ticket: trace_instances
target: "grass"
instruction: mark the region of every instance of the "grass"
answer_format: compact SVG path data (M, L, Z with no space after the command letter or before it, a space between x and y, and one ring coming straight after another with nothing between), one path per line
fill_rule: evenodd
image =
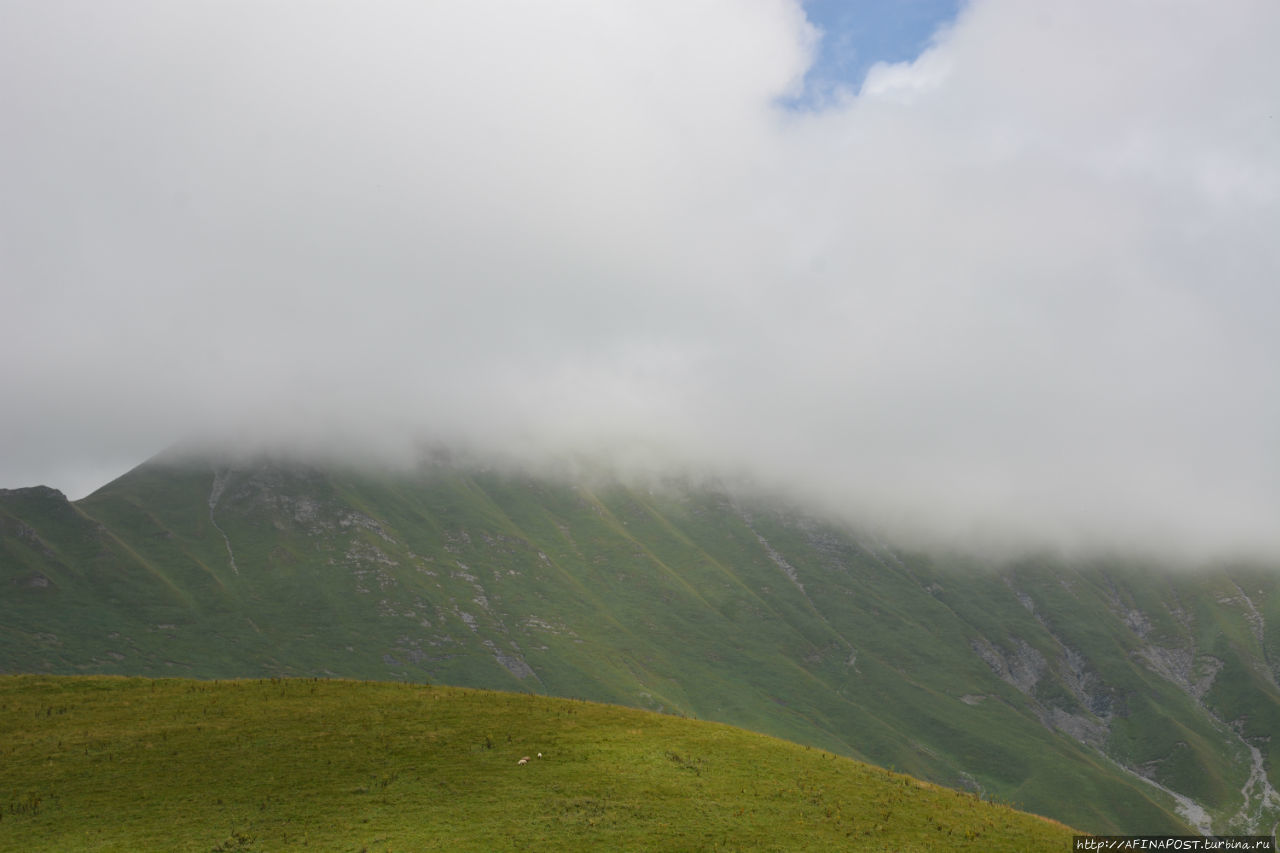
M1068 849L1072 832L1062 825L828 753L723 725L581 701L424 685L298 679L216 682L104 677L9 676L0 680L0 849L29 851L432 850L817 850L852 849L1024 851Z

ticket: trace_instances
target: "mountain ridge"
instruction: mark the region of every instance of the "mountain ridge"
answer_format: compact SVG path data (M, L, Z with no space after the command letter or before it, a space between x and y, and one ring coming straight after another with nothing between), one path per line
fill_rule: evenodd
M0 562L8 588L0 660L4 670L198 676L313 675L424 681L588 698L723 721L889 766L944 785L975 790L1082 827L1131 832L1269 828L1279 814L1268 736L1280 723L1275 677L1276 574L1265 566L1179 574L1111 561L1072 565L1041 556L999 566L898 550L851 530L760 498L673 480L636 486L598 476L591 484L439 458L413 472L367 471L255 459L194 458L168 452L73 504L55 491L0 491Z

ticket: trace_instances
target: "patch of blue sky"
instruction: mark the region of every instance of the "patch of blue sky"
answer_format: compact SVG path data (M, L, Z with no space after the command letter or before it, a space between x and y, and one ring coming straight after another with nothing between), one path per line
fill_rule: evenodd
M822 32L814 63L806 74L802 95L787 100L786 105L794 109L819 109L845 92L857 94L869 69L878 62L896 63L913 60L928 47L935 32L953 22L965 0L804 0L804 9L808 19Z

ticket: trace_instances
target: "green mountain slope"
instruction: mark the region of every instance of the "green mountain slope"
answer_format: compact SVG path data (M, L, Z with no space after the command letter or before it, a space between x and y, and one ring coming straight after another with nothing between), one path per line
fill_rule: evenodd
M1061 851L1071 844L1071 830L1026 814L820 751L721 725L594 703L445 687L300 679L224 682L19 676L0 678L0 742L5 743L0 849L29 851L102 850L479 850L883 850Z
M1269 735L1280 722L1280 694L1275 685L1276 572L1243 566L1183 575L1115 562L1073 566L1045 559L996 568L891 550L864 535L765 503L676 482L633 488L607 479L577 483L439 462L405 475L257 462L170 459L151 461L75 505L48 489L0 493L0 580L9 592L0 605L0 666L9 671L230 677L284 675L424 681L592 699L728 722L1002 799L1091 831L1269 830L1279 813Z

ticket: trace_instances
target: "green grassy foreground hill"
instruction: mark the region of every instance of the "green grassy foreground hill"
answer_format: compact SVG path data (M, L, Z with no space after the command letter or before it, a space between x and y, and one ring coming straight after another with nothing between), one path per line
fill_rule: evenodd
M1184 574L1122 560L1071 562L1043 557L999 565L890 548L864 531L812 517L769 500L695 483L544 476L440 459L406 471L359 470L272 460L169 455L145 464L76 503L49 488L0 491L0 671L224 678L286 676L429 682L595 700L730 723L1011 803L1095 833L1267 832L1280 816L1276 787L1279 721L1280 574L1272 567L1215 566Z
M1063 851L1069 848L1071 831L1059 824L825 752L719 724L582 701L421 685L300 679L216 682L88 677L0 677L0 760L4 768L0 805L0 849L17 851L442 850L881 850Z

